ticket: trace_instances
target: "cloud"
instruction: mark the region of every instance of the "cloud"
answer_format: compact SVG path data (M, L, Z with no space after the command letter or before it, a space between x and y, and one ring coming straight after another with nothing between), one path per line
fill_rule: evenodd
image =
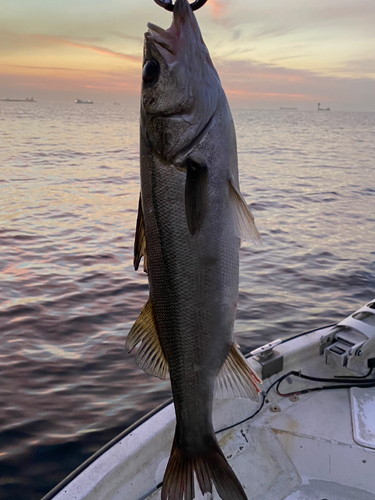
M360 57L356 59L348 59L345 63L332 68L330 70L338 75L350 75L357 78L363 77L367 77L375 79L375 57ZM374 82L374 90L375 88L375 80Z
M64 46L93 52L102 56L121 59L134 64L140 64L142 57L113 50L96 44L88 43L81 43L84 42L98 41L101 39L96 39L80 37L67 37L55 35L35 34L22 34L3 32L2 35L3 44L0 51L4 54L12 54L34 52L36 48L42 48L48 51L54 46Z
M211 0L208 4L210 7L212 11L213 15L215 19L219 19L227 15L227 9L226 5L223 0Z
M258 38L275 37L280 37L295 31L296 28L291 26L285 26L277 24L276 24L265 27L261 27L260 29L254 31L251 36L256 39Z
M246 2L240 1L234 2L231 8L232 15L237 19L238 25L263 23L265 27L277 25L281 27L300 28L315 27L329 24L336 28L340 25L345 24L350 24L352 28L366 25L371 26L375 21L375 10L373 0L331 0L328 2L325 0L316 0L313 2L299 2L292 0L285 0L281 2L278 0L269 0L266 2Z
M224 86L230 99L251 106L273 106L284 101L300 103L307 106L320 101L333 109L375 109L374 97L375 61L375 41L373 27L375 23L375 0L318 0L302 2L295 0L210 0L198 14L199 23ZM48 2L48 12L44 0L18 0L24 5L21 10L16 2L10 2L0 23L5 30L0 36L0 71L10 86L30 85L64 91L86 89L88 93L124 92L134 96L139 96L142 36L148 19L162 26L170 22L170 16L163 10L145 0L128 4L115 1L109 10L98 0L94 0L86 16L84 3L75 7L73 0L62 3Z
M232 40L233 41L234 41L238 40L241 36L241 30L239 29L237 29L233 31Z
M126 34L126 33L115 31L111 32L115 35L127 40L130 40L135 41L141 44L143 43L143 37L134 36Z
M119 52L103 47L95 45L89 45L75 42L68 39L64 37L49 35L29 34L31 35L21 35L29 40L34 41L42 44L47 46L51 44L59 45L63 45L80 49L89 50L101 55L111 57L123 59L129 62L136 63L140 63L141 59L139 56L135 56Z
M264 2L252 0L232 0L224 4L228 5L224 16L214 2L214 7L217 17L212 19L217 24L221 25L222 29L221 37L227 39L230 44L229 33L240 29L243 35L241 41L248 40L250 44L257 43L261 47L264 43L270 51L276 50L279 43L283 47L291 46L297 42L313 47L314 43L326 46L326 51L338 53L335 45L345 46L349 38L354 48L362 44L363 50L374 50L375 0L317 0L309 2L299 2L295 0L268 0ZM343 46L342 53L348 52Z
M342 76L325 76L312 71L286 68L282 66L262 63L255 61L222 61L217 61L216 66L224 88L229 98L239 102L247 102L247 105L258 107L260 102L263 106L266 102L272 106L279 106L286 102L293 102L299 106L310 108L318 102L329 103L331 109L375 110L374 78L354 78Z
M124 97L131 96L135 97L139 95L141 81L139 71L135 69L128 69L126 72L122 71L101 71L90 69L74 69L66 67L52 67L16 65L3 65L0 71L2 83L1 87L2 97L8 97L14 95L28 95L32 92L35 98L38 95L45 99L46 95L52 96L58 93L67 96L71 95L78 96L83 93L86 95L88 91L90 96L115 94Z

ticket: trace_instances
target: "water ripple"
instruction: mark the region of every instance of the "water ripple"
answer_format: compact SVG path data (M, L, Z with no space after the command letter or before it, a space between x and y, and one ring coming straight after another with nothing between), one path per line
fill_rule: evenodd
M40 104L21 106L0 106L0 136L10 138L0 148L0 161L7 167L0 182L0 339L0 417L1 467L0 500L25 500L24 492L28 491L28 500L36 500L101 446L169 395L169 384L142 373L124 349L125 337L148 297L147 275L132 269L132 254L139 193L138 110L99 105L85 110L72 105ZM254 248L243 242L240 254L240 290L235 331L244 352L278 337L283 337L338 320L375 296L375 219L369 203L375 192L369 181L373 170L375 114L332 112L323 118L319 113L239 110L233 113L237 129L241 187L262 235L264 246Z

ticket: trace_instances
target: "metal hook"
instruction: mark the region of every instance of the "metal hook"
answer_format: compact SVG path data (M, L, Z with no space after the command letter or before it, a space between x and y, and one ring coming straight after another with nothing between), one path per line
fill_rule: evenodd
M171 0L167 1L159 0L154 0L156 4L162 7L171 12L173 12L174 6L174 5ZM191 7L193 11L197 10L203 6L207 1L208 0L195 0L194 2L190 4Z

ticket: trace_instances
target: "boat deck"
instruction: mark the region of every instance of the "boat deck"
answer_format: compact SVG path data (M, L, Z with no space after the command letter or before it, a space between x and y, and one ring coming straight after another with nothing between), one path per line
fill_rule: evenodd
M357 444L353 438L350 398L350 389L343 389L305 394L297 398L271 398L258 417L219 435L219 442L225 454L243 485L249 500L375 500L375 450ZM202 496L196 486L196 500L220 500L217 494ZM241 415L248 404L250 414L254 407L250 402L236 401L237 412L242 405ZM215 413L221 417L216 420L216 427L221 427L226 420L223 410ZM156 472L155 480L161 483L166 460ZM152 500L160 500L160 489L145 498ZM375 388L362 390L371 391L375 399Z
M245 399L229 399L215 400L213 417L215 429L232 428L218 432L217 436L222 449L244 488L249 500L375 500L375 434L371 428L375 411L375 387L317 391L284 397L277 393L275 382L292 370L302 370L305 375L329 378L353 375L345 368L332 364L326 364L325 357L321 355L321 340L327 332L325 328L277 345L277 352L283 359L283 369L263 381L263 392L273 386L267 394L263 408L251 419L241 424L235 424L255 413L260 405ZM163 476L168 459L175 426L174 409L171 403L150 418L103 454L57 495L53 500L159 500ZM279 389L281 393L292 393L326 384L306 380L288 375L282 382ZM203 497L196 486L196 500L219 500L217 493ZM263 367L253 356L248 361L260 376Z

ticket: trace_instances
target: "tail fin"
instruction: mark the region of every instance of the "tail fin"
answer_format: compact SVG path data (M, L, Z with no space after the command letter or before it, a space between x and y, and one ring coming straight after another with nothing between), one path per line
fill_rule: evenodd
M228 463L216 440L214 440L212 449L206 453L201 455L193 455L188 453L176 446L174 441L171 453L164 477L161 495L161 500L192 500L195 498L194 480L194 472L197 479L202 494L208 492L212 493L212 482L222 500L248 500L246 495L238 479Z

